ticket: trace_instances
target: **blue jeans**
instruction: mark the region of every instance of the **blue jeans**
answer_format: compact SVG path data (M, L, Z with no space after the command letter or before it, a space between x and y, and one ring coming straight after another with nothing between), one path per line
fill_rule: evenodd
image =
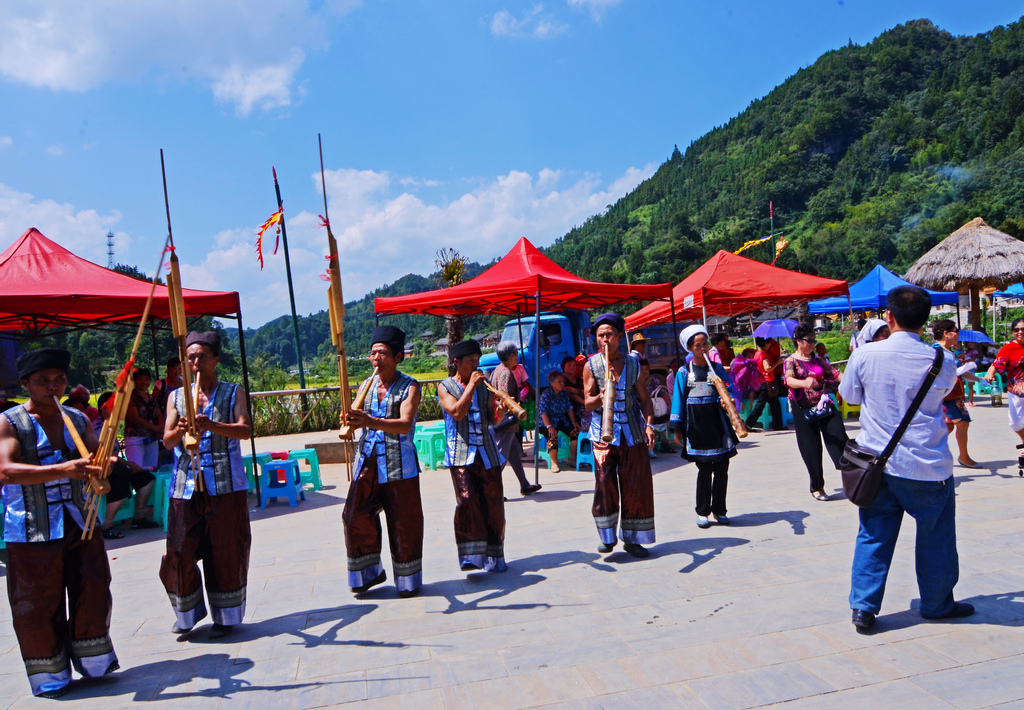
M955 525L955 497L952 477L940 482L910 480L886 474L874 503L868 508L859 510L860 524L853 560L850 599L850 608L877 614L880 609L887 576L904 514L909 513L917 523L915 550L916 571L921 602L920 611L923 617L939 617L952 610L954 602L952 591L958 580L959 572Z

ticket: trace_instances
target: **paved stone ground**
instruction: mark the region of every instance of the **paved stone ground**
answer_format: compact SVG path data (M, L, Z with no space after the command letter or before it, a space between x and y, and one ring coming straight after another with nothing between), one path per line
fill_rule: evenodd
M602 557L590 512L592 473L542 473L543 492L521 499L510 471L506 552L511 570L499 576L458 571L452 527L453 495L447 471L426 472L421 479L426 521L424 591L417 599L399 599L390 583L356 600L347 588L341 514L346 487L342 465L326 467L327 488L293 509L282 503L252 513L253 547L246 625L222 643L208 640L208 620L184 640L168 632L174 618L157 575L163 544L161 533L133 532L110 544L114 602L112 633L123 669L107 680L75 684L64 701L81 708L117 708L139 702L167 707L322 707L357 702L368 708L686 708L807 707L968 708L1024 706L1024 554L1015 549L1024 527L1019 511L1024 482L1018 475L1005 411L983 404L973 409L972 452L989 470L956 469L961 580L956 595L979 608L975 617L955 622L925 623L916 611L912 521L900 541L876 635L859 636L849 622L848 577L856 527L856 509L843 500L837 473L828 474L831 503L812 500L792 432L753 434L733 461L729 494L732 527L696 528L693 510L694 468L664 454L655 463L658 542L648 560L635 560L620 551ZM5 603L0 617L0 708L47 704L31 697ZM280 437L260 441L262 451L299 446L309 437Z

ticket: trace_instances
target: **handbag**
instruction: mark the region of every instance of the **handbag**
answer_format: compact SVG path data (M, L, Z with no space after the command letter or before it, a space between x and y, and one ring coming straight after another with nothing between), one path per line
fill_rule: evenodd
M769 398L777 398L782 396L782 389L777 377L774 379L766 382L766 393Z
M910 406L881 455L858 444L855 440L847 440L840 463L844 491L848 500L860 507L866 508L871 506L881 486L885 465L906 430L928 391L941 369L944 358L944 351L937 347L933 362Z
M824 404L819 403L819 405L814 407L801 407L803 415L806 421L811 422L816 422L824 419L836 413L836 408L831 398L823 394L821 400Z

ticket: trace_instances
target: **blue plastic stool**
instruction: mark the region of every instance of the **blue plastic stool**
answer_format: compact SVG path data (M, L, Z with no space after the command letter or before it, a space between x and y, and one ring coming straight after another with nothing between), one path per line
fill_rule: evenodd
M559 430L558 435L558 447L557 456L559 461L569 460L571 453L569 449L570 442L567 436ZM546 460L550 469L551 466L551 459L547 447L547 437L543 434L539 434L539 442L536 448L541 459Z
M257 453L255 457L255 466L252 454L243 455L243 464L245 468L249 485L248 490L250 493L255 491L259 475L259 471L257 467L261 467L272 460L271 453Z
M577 470L579 472L581 464L587 463L591 466L592 470L596 470L596 464L593 452L592 442L590 441L588 432L580 432L577 445Z
M172 477L172 472L168 471L160 470L154 473L155 480L151 498L153 509L153 516L155 521L162 523L165 533L168 529L169 497L169 488Z
M269 498L276 500L283 495L288 497L290 507L296 507L299 498L305 500L304 492L299 467L297 461L291 460L277 460L266 463L262 468L261 485L261 509L265 509ZM280 472L284 472L285 480L280 481Z
M323 486L321 481L320 470L317 453L315 449L309 448L289 450L289 459L297 461L304 460L311 466L309 472L300 469L300 475L303 485L308 484L312 484L314 492L321 490Z

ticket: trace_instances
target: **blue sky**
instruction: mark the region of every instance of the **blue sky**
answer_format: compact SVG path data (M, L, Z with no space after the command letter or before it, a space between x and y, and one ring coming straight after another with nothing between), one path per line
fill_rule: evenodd
M4 248L31 226L88 259L106 264L105 233L114 231L117 260L153 272L166 231L158 149L166 153L173 228L186 287L240 291L247 327L289 312L283 258L268 255L261 273L253 250L255 229L276 209L270 166L276 166L282 188L299 313L325 309L326 240L316 215L322 211L316 136L322 132L331 221L339 243L346 301L411 272L429 274L437 249L452 246L472 260L486 262L504 254L521 235L544 247L632 189L680 147L724 122L829 49L868 42L895 24L922 17L955 34L976 34L1024 15L1022 2L889 2L856 0L703 2L684 0L548 0L542 3L469 0L183 0L151 3L134 0L4 0L0 28L0 242Z

